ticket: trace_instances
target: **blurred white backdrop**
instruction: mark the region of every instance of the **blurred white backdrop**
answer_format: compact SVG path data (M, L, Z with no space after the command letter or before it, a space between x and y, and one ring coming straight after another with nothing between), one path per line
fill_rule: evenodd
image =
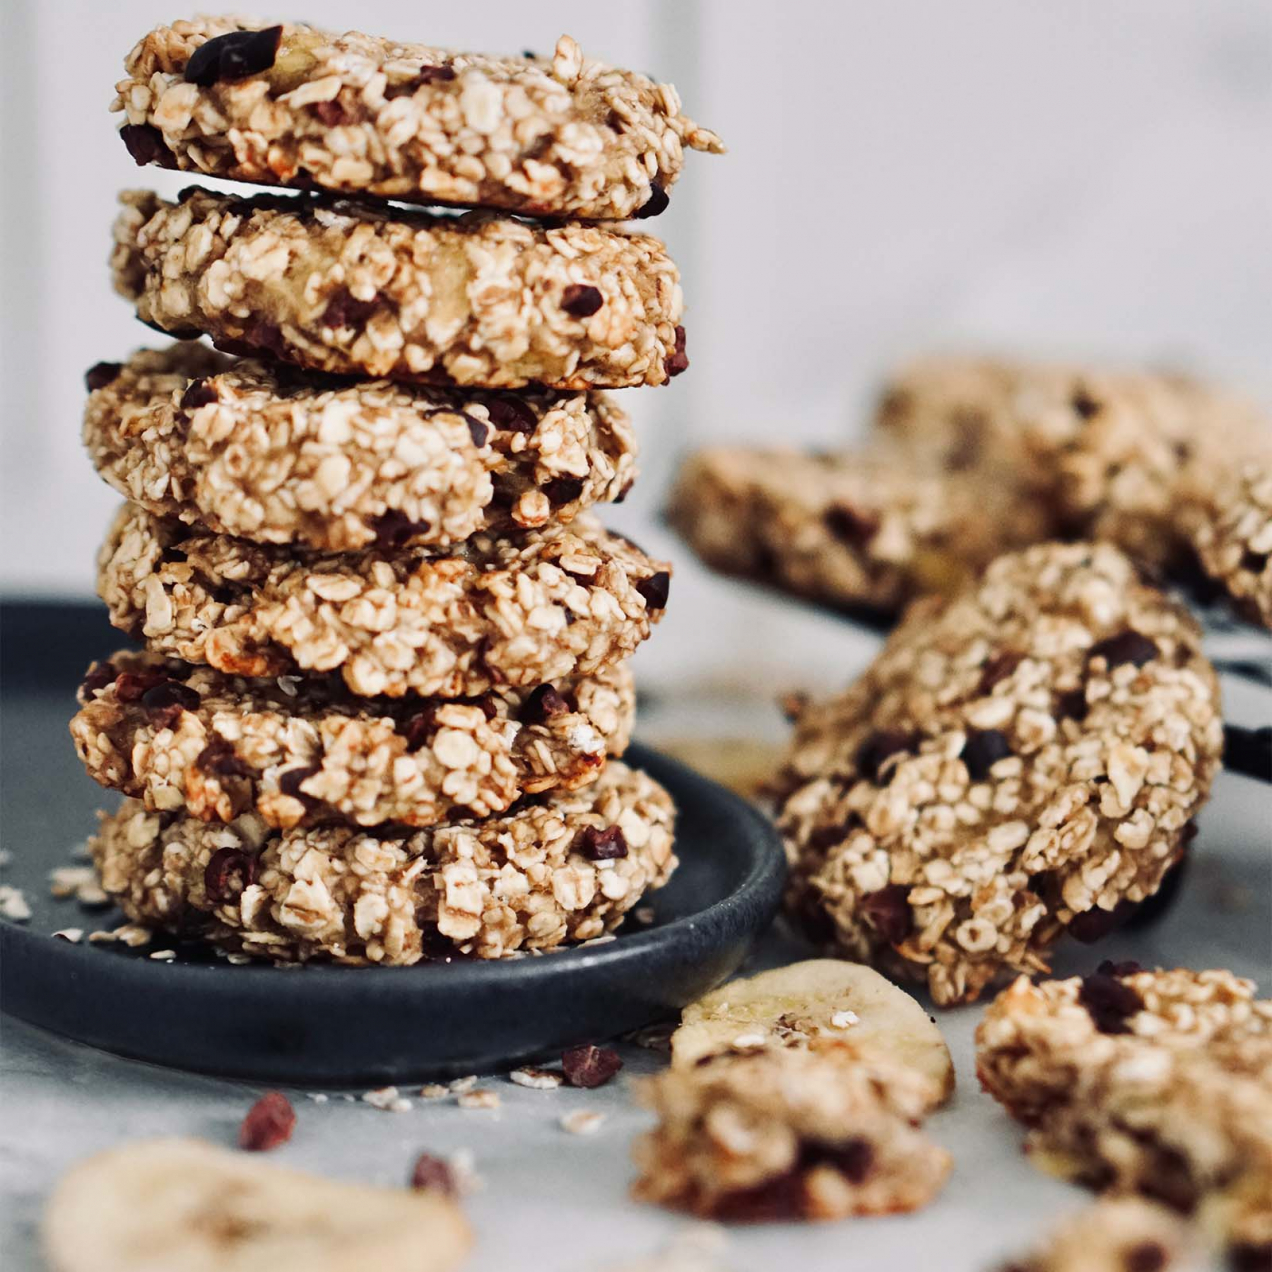
M784 0L629 0L621 5L582 0L421 5L383 0L307 0L304 18L456 47L548 51L562 30L577 36L587 53L675 81L690 114L726 138L728 157L691 156L668 213L648 227L666 238L684 273L691 372L663 391L629 392L624 401L644 430L644 479L616 521L655 548L678 551L652 519L678 454L708 440L825 442L851 435L883 369L918 348L984 347L1184 363L1272 398L1272 4L1265 0L959 0ZM132 166L105 109L125 51L151 24L178 16L169 0L4 0L0 258L3 266L0 593L88 595L94 553L115 498L96 480L78 445L83 369L100 359L118 358L151 337L111 292L104 264L116 189L138 184L176 191L188 178ZM694 567L680 550L675 602L644 667L736 677L755 665L804 662L775 613Z

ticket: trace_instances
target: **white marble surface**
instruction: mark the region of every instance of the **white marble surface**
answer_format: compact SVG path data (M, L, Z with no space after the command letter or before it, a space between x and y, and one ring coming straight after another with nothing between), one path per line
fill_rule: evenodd
M495 1112L416 1100L411 1111L393 1114L331 1096L321 1105L290 1089L300 1119L294 1138L275 1160L336 1177L393 1184L406 1180L416 1154L471 1152L483 1186L464 1203L478 1236L472 1272L518 1267L531 1272L601 1272L661 1250L656 1266L668 1268L666 1246L685 1239L693 1224L627 1199L630 1143L647 1118L630 1100L629 1081L661 1063L657 1054L624 1046L625 1070L618 1081L598 1091L526 1091L495 1075L487 1081L503 1101ZM769 1272L783 1261L810 1272L905 1268L909 1272L980 1272L1034 1239L1046 1222L1085 1203L1081 1191L1044 1177L1021 1161L1019 1131L975 1085L972 1040L980 1009L972 1007L940 1014L960 1078L956 1098L929 1126L957 1162L949 1187L935 1204L917 1215L812 1226L732 1229L720 1239L719 1267L737 1272ZM196 1135L229 1145L257 1088L120 1060L5 1019L0 1027L0 1182L6 1211L0 1236L6 1272L38 1268L36 1228L41 1205L59 1174L80 1157L122 1141L156 1135ZM1191 877L1177 904L1155 927L1110 938L1097 949L1075 946L1060 953L1057 971L1086 971L1102 957L1133 957L1147 964L1227 966L1272 990L1272 795L1269 787L1224 774L1202 819ZM749 713L682 697L677 703L651 706L645 738L683 737L689 723L711 737L773 730ZM1229 682L1229 715L1249 721L1272 717L1272 693ZM602 1129L591 1138L569 1135L558 1126L561 1114L583 1107L607 1114ZM773 935L756 957L757 964L789 958L799 949Z

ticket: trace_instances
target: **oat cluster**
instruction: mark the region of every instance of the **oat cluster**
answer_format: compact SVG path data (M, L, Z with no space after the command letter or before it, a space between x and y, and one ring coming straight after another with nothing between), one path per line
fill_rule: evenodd
M997 559L978 585L951 598L929 597L915 604L865 674L840 696L803 708L773 796L791 864L789 908L814 938L849 957L924 981L938 1004L969 1002L1005 971L1046 971L1048 949L1067 930L1084 940L1096 937L1153 893L1184 852L1220 761L1222 732L1216 675L1200 649L1200 628L1184 610L1138 578L1131 561L1111 544L1043 545Z
M282 961L331 960L348 964L409 965L426 958L462 956L492 959L594 938L614 928L645 891L666 881L674 866L671 798L651 778L615 760L592 783L573 792L559 789L510 811L482 819L456 818L428 828L385 827L374 831L342 822L278 831L252 811L228 823L149 811L133 800L104 818L90 846L104 885L129 918L253 955ZM624 846L621 855L606 851L616 841Z
M481 531L511 532L570 522L585 507L621 499L636 476L634 433L626 413L607 395L534 391L514 396L300 375L282 363L227 358L197 343L183 343L94 368L84 423L84 443L102 478L132 502L155 514L252 540L342 553L375 545L444 547L460 543Z
M111 274L141 320L180 342L89 369L83 439L100 476L126 497L98 557L98 589L114 624L145 645L90 667L70 733L91 776L129 798L93 842L104 889L136 923L226 946L231 957L405 964L440 956L502 957L602 936L674 869L672 800L652 778L616 763L632 732L635 692L627 661L667 608L671 568L592 520L590 509L624 499L636 476L635 436L627 414L600 389L663 384L688 368L679 273L657 238L604 222L661 213L687 148L720 152L720 140L685 117L672 87L586 59L567 36L549 59L465 54L306 27L202 17L153 30L129 53L113 107L125 116L120 136L136 162L292 188L247 198L190 187L171 202L147 191L124 192L114 229Z
M267 185L307 187L407 201L480 205L531 215L621 219L660 212L683 164L684 149L721 153L720 139L682 115L675 88L585 57L573 39L562 35L550 57L491 57L288 23L278 27L262 74L226 80L187 74L193 56L209 41L263 25L222 17L200 17L153 29L130 52L111 109L124 115L124 140L136 161Z
M936 1100L928 1079L896 1064L877 1065L846 1043L811 1050L795 1049L708 1056L689 1067L675 1067L647 1081L640 1092L644 1103L658 1115L658 1125L634 1147L639 1176L634 1189L636 1197L707 1218L741 1221L819 1219L913 1211L940 1192L952 1166L949 1154L926 1139L915 1125Z
M1128 1196L1112 1196L1100 1200L1057 1225L1035 1251L1002 1265L998 1272L1167 1272L1171 1269L1194 1266L1190 1258L1192 1244L1185 1220L1164 1205Z
M481 211L458 216L376 208L313 196L241 198L192 188L173 204L143 190L123 193L111 263L117 291L135 304L139 319L177 336L206 335L227 352L277 358L314 371L467 387L514 389L539 384L565 391L663 384L687 366L679 274L660 241L646 234L576 222L540 225Z
M1103 1190L1140 1193L1198 1217L1236 1251L1272 1248L1272 1000L1257 999L1252 985L1226 971L1145 971L1136 965L1106 964L1090 976L1033 985L1022 977L992 1003L977 1031L977 1070L984 1087L1030 1129L1028 1146L1032 1159L1047 1170Z

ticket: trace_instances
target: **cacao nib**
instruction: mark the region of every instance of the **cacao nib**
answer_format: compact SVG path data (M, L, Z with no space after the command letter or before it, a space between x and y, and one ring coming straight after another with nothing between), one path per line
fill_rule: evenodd
M431 527L428 521L414 522L408 519L404 513L395 509L390 509L376 518L374 524L377 547L395 549L404 546L417 535L427 534Z
M206 41L192 54L184 70L184 81L208 88L218 82L240 80L270 69L274 65L283 30L280 25L258 31L233 31Z
M257 868L256 858L237 848L224 847L214 851L204 871L204 885L209 899L218 904L233 899L255 881Z
M880 773L887 761L896 755L914 752L916 744L914 735L897 730L882 730L869 735L857 750L856 763L861 776L872 782L878 782Z
M589 1043L566 1050L561 1056L566 1084L574 1087L595 1088L605 1084L617 1074L623 1066L620 1058L615 1050Z
M1080 687L1059 693L1056 700L1056 714L1059 719L1069 718L1081 722L1086 718L1089 708L1084 689Z
M191 411L218 401L218 396L214 388L210 386L204 378L200 377L191 381L180 399L180 405L183 410Z
M1079 1001L1087 1010L1098 1031L1108 1034L1118 1034L1130 1032L1126 1021L1144 1007L1142 1001L1136 991L1117 977L1100 970L1084 978L1079 993Z
M85 373L85 383L88 391L93 392L110 384L117 378L122 369L122 363L102 361L97 363Z
M686 338L684 326L677 325L675 329L675 343L673 353L666 358L664 365L666 375L670 378L680 374L690 366L686 350Z
M993 656L983 665L982 672L977 688L978 696L987 695L997 684L1011 676L1023 660L1023 655L1014 651L1003 651Z
M160 130L149 124L132 125L128 124L120 128L120 135L130 155L138 167L153 164L169 169L175 169L177 165L176 158L167 146Z
M115 683L119 673L113 664L108 661L94 663L86 674L81 684L81 693L84 698L89 698L95 693Z
M540 488L554 508L576 501L581 495L585 484L581 479L570 477L559 477L551 480Z
M645 579L638 581L635 585L635 589L644 599L649 610L665 610L669 596L670 578L669 572L659 571Z
M220 778L248 776L251 770L238 756L232 744L219 735L213 735L195 761L196 768L206 775Z
M577 845L581 854L591 860L596 861L626 858L630 849L621 829L615 824L602 831L590 826L583 829L578 838Z
M1099 413L1101 405L1085 388L1080 386L1073 394L1071 400L1071 406L1075 413L1083 420L1089 420Z
M1102 656L1110 670L1127 662L1139 667L1158 657L1160 652L1155 642L1134 629L1127 630L1092 645L1088 653L1088 661Z
M322 320L325 325L333 329L361 327L380 305L380 300L378 294L367 301L357 300L347 288L341 287L335 291L329 299L323 313Z
M465 413L464 417L474 446L481 448L487 444L490 429L487 424Z
M263 1095L251 1108L241 1124L239 1135L239 1146L246 1151L268 1151L280 1146L291 1138L296 1122L295 1111L285 1095L277 1091L270 1091Z
M570 707L564 697L550 684L543 684L535 688L527 697L520 713L521 722L531 724L541 724L553 717L569 713Z
M650 196L642 206L634 214L633 219L648 219L662 214L669 205L669 196L663 186L658 181L651 182Z
M116 697L121 702L132 702L141 699L147 691L170 678L163 672L124 672L119 675L115 682Z
M863 895L859 903L860 908L882 938L891 944L896 945L904 941L913 929L913 915L908 903L908 886L898 884L891 884L875 892Z
M490 398L486 404L491 420L497 427L525 434L533 433L537 427L538 419L530 406L519 398L510 396Z
M823 521L826 527L835 538L850 546L858 548L865 547L879 530L880 524L878 517L871 513L858 511L845 504L836 504L827 509L823 515Z
M987 779L994 764L1013 753L1009 740L1000 730L970 730L960 755L972 781L979 782Z
M563 290L561 308L572 317L582 319L592 316L601 308L603 301L602 293L596 286L581 284L570 284Z

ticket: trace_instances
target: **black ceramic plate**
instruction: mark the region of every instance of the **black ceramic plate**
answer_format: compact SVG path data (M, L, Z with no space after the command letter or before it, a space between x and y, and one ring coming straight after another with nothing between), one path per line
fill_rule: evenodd
M54 930L110 928L123 921L116 911L92 912L49 896L48 871L70 861L73 846L92 829L90 806L112 802L80 773L66 729L78 674L93 655L108 652L116 640L90 626L94 647L51 655L57 639L42 620L27 632L29 615L5 616L4 649L5 847L11 858L0 879L21 888L34 912L27 924L0 921L0 1006L13 1015L80 1041L135 1058L191 1069L282 1082L375 1082L480 1071L584 1041L608 1038L675 1011L731 974L776 910L784 868L781 848L770 825L743 800L672 760L634 745L627 758L666 785L677 803L679 868L666 888L648 897L655 918L649 925L627 924L612 941L502 962L455 961L402 968L236 966L182 949L176 962L151 961L148 950L52 939ZM68 618L48 619L65 637Z

